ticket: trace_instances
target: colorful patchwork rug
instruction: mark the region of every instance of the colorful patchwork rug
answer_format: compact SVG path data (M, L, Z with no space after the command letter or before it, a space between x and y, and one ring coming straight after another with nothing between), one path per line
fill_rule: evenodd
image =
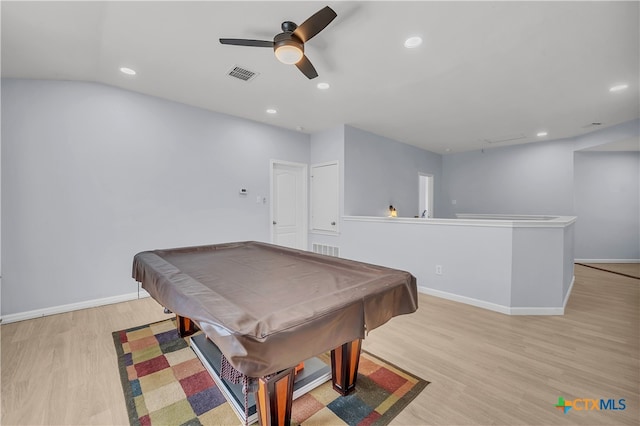
M210 376L189 346L188 341L178 336L174 319L119 331L113 333L124 394L131 425L236 425L242 424ZM386 425L430 383L363 350L360 360L356 391L350 395L343 397L333 390L329 381L294 401L292 409L292 424L357 425Z

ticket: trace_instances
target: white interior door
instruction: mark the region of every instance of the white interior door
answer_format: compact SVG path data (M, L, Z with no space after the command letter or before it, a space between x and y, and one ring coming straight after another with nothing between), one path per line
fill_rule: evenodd
M271 239L272 243L288 247L307 250L307 225L306 221L307 213L307 165L295 163L272 161L271 185L272 191L271 201L272 205L272 228Z
M336 233L338 229L339 205L339 187L338 164L335 162L311 166L311 230L316 231Z

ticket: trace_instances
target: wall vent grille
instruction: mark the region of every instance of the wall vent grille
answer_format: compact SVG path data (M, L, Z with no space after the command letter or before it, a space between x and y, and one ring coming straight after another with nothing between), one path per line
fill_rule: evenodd
M259 74L236 65L228 71L227 75L247 82L253 80Z
M315 253L331 256L335 257L339 257L339 247L321 244L313 243L312 246L312 251Z

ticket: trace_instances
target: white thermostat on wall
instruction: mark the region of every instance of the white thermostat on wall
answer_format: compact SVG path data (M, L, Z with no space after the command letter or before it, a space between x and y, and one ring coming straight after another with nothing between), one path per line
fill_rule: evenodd
M246 188L242 188L239 190L239 194L242 195L246 195L248 194L248 190Z

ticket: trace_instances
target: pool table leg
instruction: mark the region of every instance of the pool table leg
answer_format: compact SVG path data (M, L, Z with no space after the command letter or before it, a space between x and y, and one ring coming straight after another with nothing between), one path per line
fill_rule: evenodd
M189 318L178 315L176 315L178 333L179 333L180 337L186 337L191 335L197 332L198 328L196 324Z
M361 347L361 339L358 339L344 344L331 351L331 362L333 389L345 396L355 390Z
M295 372L295 366L276 374L268 378L262 378L258 379L258 389L256 392L256 403L258 411L259 424L262 426L284 426L290 424L293 395L293 388Z

